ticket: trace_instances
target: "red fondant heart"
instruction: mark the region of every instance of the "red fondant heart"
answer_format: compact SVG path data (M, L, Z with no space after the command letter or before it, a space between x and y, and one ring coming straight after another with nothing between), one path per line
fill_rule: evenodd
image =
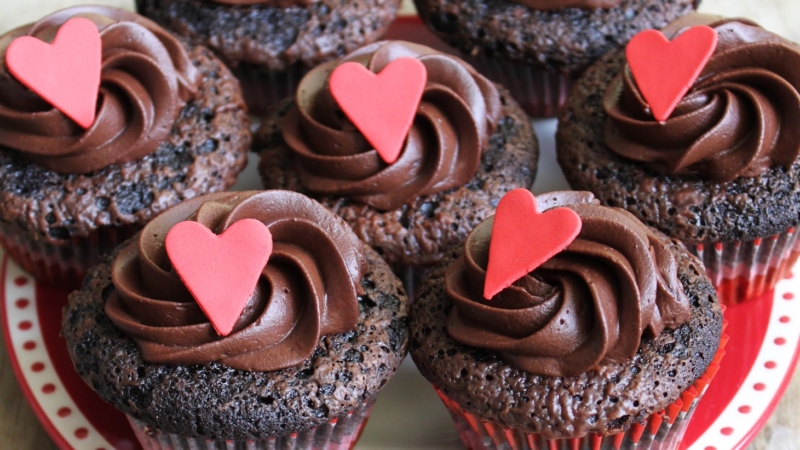
M638 88L649 105L654 118L660 122L666 121L696 80L715 50L718 39L716 31L708 26L695 26L685 31L670 42L662 33L656 30L646 30L634 36L627 46L626 51L627 60Z
M566 208L555 208L542 213L538 212L536 199L532 193L525 189L515 189L506 194L500 201L494 218L484 290L484 297L488 300L518 280L567 247L579 234L582 221L576 212Z
M330 77L329 87L332 95L350 121L354 124L387 164L395 162L399 156L421 100L427 79L427 71L422 62L414 58L398 58L390 63L377 75L358 63L350 62L342 64L335 69Z
M30 36L24 36L14 39L8 47L6 54L6 64L10 73L23 84L83 128L88 128L94 123L101 71L102 49L100 34L95 24L86 18L74 18L69 20L60 27L51 45Z
M188 221L178 223L169 230L165 241L166 251L176 272L195 299L218 333L223 336L229 335L253 293L261 273L266 265L273 248L272 236L267 226L258 220L244 219L235 223L218 236L198 222Z

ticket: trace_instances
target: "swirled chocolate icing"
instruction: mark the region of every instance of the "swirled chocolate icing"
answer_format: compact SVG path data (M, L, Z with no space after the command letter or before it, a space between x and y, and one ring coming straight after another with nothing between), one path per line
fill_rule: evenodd
M348 197L380 210L394 209L422 195L435 193L466 184L478 170L482 151L486 147L500 117L501 107L499 94L493 84L461 60L417 44L395 41L384 41L367 46L340 60L319 66L306 75L299 85L295 105L284 120L283 137L295 157L301 182L310 192ZM339 63L351 61L363 64L377 74L390 62L403 56L417 58L426 66L428 79L415 119L398 160L390 165L385 164L359 131L346 118L331 95L328 86L329 75Z
M714 16L692 15L678 20L664 30L664 34L671 39L688 27L696 25L709 25L718 32L719 42L713 55L697 80L666 122L661 124L654 120L628 68L612 81L604 96L604 108L607 116L605 137L607 144L615 154L643 163L657 172L672 175L695 175L717 182L726 182L741 176L755 176L774 166L791 166L800 153L800 100L800 47L744 19L720 19Z
M189 365L217 362L233 368L251 371L271 371L297 365L311 356L321 336L353 330L358 318L358 297L365 267L361 244L346 224L316 202L300 194L286 191L254 191L238 193L219 193L203 196L183 203L158 216L143 229L138 238L119 253L113 263L112 279L115 289L106 303L106 314L118 328L138 343L144 360L153 363ZM171 227L184 220L196 220L218 234L237 221L246 218L258 219L268 226L273 237L273 251L256 287L232 333L224 337L218 335L171 266L163 242Z
M571 7L575 7L587 9L608 8L614 7L620 4L622 0L509 0L512 2L522 4L536 10L550 10Z
M100 6L78 6L54 13L35 23L18 28L0 37L0 145L16 150L32 162L59 173L83 174L114 164L138 159L155 151L168 135L181 109L196 93L199 76L182 44L155 23L138 15L118 9ZM100 31L102 46L102 63L101 82L95 123L88 129L84 130L14 79L5 66L5 51L13 39L26 34L51 43L60 26L72 17L84 17L94 22Z
M488 301L482 296L493 222L492 217L475 228L466 241L463 255L447 269L445 281L446 291L453 304L447 327L450 337L461 343L498 352L507 363L527 372L550 376L574 376L591 370L604 363L628 361L637 353L644 332L656 336L666 327L674 328L690 318L689 302L677 277L677 264L665 241L625 210L603 206L594 202L591 193L548 193L538 199L540 210L562 205L572 209L582 218L582 228L578 237L563 251Z

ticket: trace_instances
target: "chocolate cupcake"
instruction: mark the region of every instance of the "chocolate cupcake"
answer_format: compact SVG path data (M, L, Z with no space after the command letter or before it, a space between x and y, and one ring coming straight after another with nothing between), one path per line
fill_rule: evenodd
M248 104L252 113L264 114L268 107L294 94L298 82L309 68L351 52L362 46L377 41L383 34L394 19L401 0L136 0L138 11L192 42L212 49L227 63L242 80Z
M182 203L156 218L134 239L123 244L89 273L82 289L72 294L64 315L62 333L78 374L104 399L127 414L144 448L157 449L223 448L274 449L351 448L359 436L377 394L399 366L407 350L406 298L400 283L380 257L355 237L346 224L318 203L299 194L283 191L210 194ZM272 251L265 266L254 267L258 278L229 334L219 330L216 304L200 301L205 298L176 252L196 253L201 249L186 245L174 251L169 244L175 230L190 223L208 232L211 240L237 245L224 237L246 221L268 229L272 239ZM215 284L232 287L216 299L218 307L237 302L227 294L237 289L238 272L227 267L215 267L213 259L200 258L198 264L208 270ZM249 245L249 234L236 236Z
M251 137L247 118L237 80L208 49L198 46L187 47L150 20L129 12L101 6L82 6L59 11L33 24L23 26L0 37L0 127L0 241L13 259L40 281L64 288L77 288L87 269L98 262L100 256L116 247L157 214L175 204L199 194L223 190L232 185L245 164ZM99 92L94 122L85 129L20 83L6 65L6 49L19 37L32 36L49 42L69 19L89 21L97 26L102 53Z
M800 246L795 230L800 216L800 166L798 162L800 138L793 125L800 116L800 47L746 20L694 14L672 24L662 32L671 40L695 26L709 25L718 35L718 44L701 73L666 121L657 122L631 73L623 51L610 52L588 70L576 86L560 119L557 137L558 159L572 188L590 190L606 204L625 208L644 222L683 242L702 259L723 303L736 304L769 291L797 259Z
M466 446L473 449L584 448L628 448L637 449L676 448L695 404L719 365L723 317L713 289L698 260L679 243L644 225L625 210L598 205L589 193L550 193L538 197L540 213L530 192L513 192L500 203L498 214L477 226L464 245L444 263L429 271L411 307L411 354L421 373L431 382L446 405ZM565 214L579 218L575 239L554 248L551 234L543 231L545 217ZM505 238L521 256L552 249L539 266L522 266L521 278L495 254ZM508 227L520 229L529 239L510 238ZM510 207L505 203L512 194L524 200ZM504 284L496 284L497 269L506 277ZM557 219L554 227L568 222ZM524 221L526 208L532 215Z
M604 53L624 45L639 31L663 27L676 18L696 10L700 0L414 0L421 19L443 40L468 56L468 61L489 78L506 86L532 116L553 117L566 99L568 89L575 77Z
M256 137L261 159L259 167L264 187L297 191L311 195L344 219L360 238L396 267L425 267L440 261L451 247L461 244L473 227L492 214L502 194L519 187L530 188L537 169L538 144L529 120L506 90L490 82L461 60L420 45L397 41L387 41L367 46L338 61L316 67L302 81L295 99L286 102L276 114L263 123ZM330 92L330 76L337 68L356 63L375 73L404 59L420 61L427 71L427 80L398 156L394 162L386 162L360 129L350 121ZM376 113L396 111L377 99L362 99L376 108Z

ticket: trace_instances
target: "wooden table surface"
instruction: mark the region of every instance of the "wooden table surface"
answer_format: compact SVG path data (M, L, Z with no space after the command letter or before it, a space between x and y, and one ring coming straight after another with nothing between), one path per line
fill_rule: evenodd
M0 448L20 450L56 450L55 446L37 420L18 387L4 345L0 345ZM800 12L800 0L704 0L701 10L729 16L747 17L757 21L767 28L800 43L800 27L797 22ZM800 373L798 371L775 412L764 428L751 445L749 450L800 450ZM109 4L131 8L133 0L98 0L86 1L64 0L1 0L0 5L0 33L19 25L36 19L47 12L71 5L84 3Z

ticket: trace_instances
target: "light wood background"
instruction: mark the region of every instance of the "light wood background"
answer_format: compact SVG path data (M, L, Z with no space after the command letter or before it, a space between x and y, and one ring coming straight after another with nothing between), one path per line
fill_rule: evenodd
M4 345L0 345L0 448L19 450L56 450L55 446L44 431L30 409L16 382ZM800 43L800 0L704 0L701 10L728 16L746 17L755 20L765 27ZM800 373L797 374L775 412L748 450L800 450ZM133 0L0 0L0 33L37 19L47 13L68 6L84 3L107 4L132 9Z

